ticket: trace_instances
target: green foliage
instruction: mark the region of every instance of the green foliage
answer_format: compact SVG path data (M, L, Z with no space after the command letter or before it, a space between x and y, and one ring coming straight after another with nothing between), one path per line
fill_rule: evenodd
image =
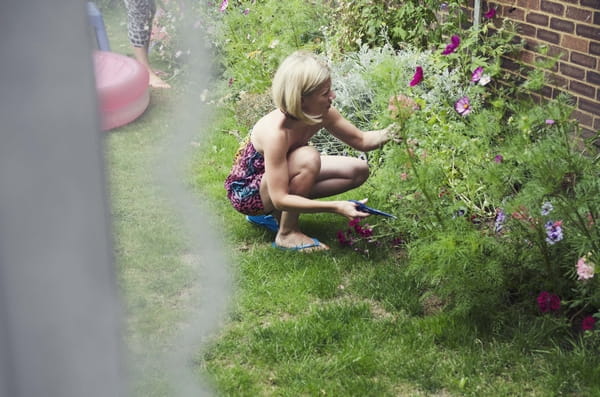
M274 0L231 0L224 11L219 12L219 4L214 4L209 14L215 28L211 30L213 43L220 55L219 60L222 64L224 80L229 80L232 92L247 91L253 93L261 93L269 87L272 75L283 58L299 48L319 52L323 45L321 29L327 22L329 7L321 2L308 2L301 0L278 1Z
M359 0L342 0L337 2L336 15L336 27L333 38L334 46L341 51L353 51L365 44L371 47L382 46L388 42L392 43L395 48L408 44L423 49L428 48L431 44L439 41L441 33L437 19L436 10L440 9L442 1L438 0L409 0L400 2L391 0L381 1Z

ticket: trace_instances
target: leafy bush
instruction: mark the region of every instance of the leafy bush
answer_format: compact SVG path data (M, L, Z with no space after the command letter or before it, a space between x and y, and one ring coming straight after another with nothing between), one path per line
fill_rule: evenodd
M343 51L352 51L358 49L364 44L370 47L376 47L391 43L397 49L402 42L425 50L432 43L440 42L441 33L435 11L440 9L442 1L438 0L410 0L399 2L395 1L341 0L337 2L335 35L333 37L336 47Z
M232 92L247 91L253 93L263 93L270 85L272 75L283 58L298 49L305 49L317 52L321 51L323 43L321 28L327 24L327 18L330 7L320 1L308 2L301 0L278 1L274 0L233 0L216 3L208 11L213 25L218 27L214 29L212 39L220 55L219 59L223 68L224 79L229 81Z

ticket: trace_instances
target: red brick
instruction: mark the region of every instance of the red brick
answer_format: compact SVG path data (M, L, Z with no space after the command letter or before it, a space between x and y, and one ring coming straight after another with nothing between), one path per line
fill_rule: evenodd
M586 37L600 42L600 28L598 28L590 26L578 24L576 28L577 35L580 36Z
M510 6L504 6L501 11L501 15L515 21L524 21L525 19L525 12L523 9Z
M597 73L592 71L588 71L586 80L588 83L600 86L600 73Z
M549 82L556 87L565 88L569 87L568 86L568 80L565 78L557 74L551 73L547 73L547 77Z
M587 52L589 47L589 40L576 37L577 36L566 35L562 35L561 45L566 48L574 50L581 52Z
M534 26L527 24L522 23L518 23L517 26L517 32L522 35L525 36L535 37L536 33L536 29Z
M547 98L553 98L553 88L549 86L545 85L539 90L539 94Z
M592 99L595 99L595 95L596 91L595 87L582 83L578 81L572 80L569 85L569 90L575 93L577 93L585 96Z
M568 6L566 10L566 12L565 16L570 19L573 20L589 23L592 19L592 13L591 11L579 8L578 7Z
M549 17L546 15L535 13L528 13L526 16L526 21L533 24L543 26L548 26Z
M561 4L556 2L552 2L547 0L542 0L540 4L540 9L547 12L560 16L564 15L564 9L565 7Z
M593 121L593 117L590 115L586 113L584 113L576 109L571 113L571 118L573 118L580 122L582 124L587 125L591 125Z
M559 44L560 42L560 36L558 33L543 29L539 29L538 28L536 37L539 39L555 44Z
M578 104L579 103L578 109L591 113L595 115L600 115L600 102L592 101L583 98L579 98Z
M570 59L572 63L592 69L596 67L597 62L596 57L593 57L589 56L576 52L572 52L571 55L571 59Z
M507 70L512 71L518 72L520 68L520 65L513 60L503 57L501 63L502 68Z
M557 18L552 17L550 21L550 27L551 29L569 33L573 33L574 31L575 24L573 22L558 18Z
M599 7L598 0L581 0L581 6L588 7L592 8L597 10Z
M517 1L516 5L527 9L534 10L539 10L540 8L540 0L517 0Z
M560 59L564 61L568 61L569 59L569 51L566 49L559 46L547 45L548 50L547 55L553 57L558 57L558 59Z
M566 76L574 78L581 80L585 77L585 71L579 67L575 67L571 65L565 63L561 63L559 68L561 73Z
M524 63L533 64L535 58L535 54L534 52L526 51L521 51L518 55L518 59Z

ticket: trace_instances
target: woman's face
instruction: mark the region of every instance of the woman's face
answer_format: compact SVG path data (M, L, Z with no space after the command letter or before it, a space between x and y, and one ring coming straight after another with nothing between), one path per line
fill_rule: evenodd
M320 116L326 114L331 106L333 101L337 97L331 87L331 80L327 80L310 94L302 97L302 110L307 114L313 116Z

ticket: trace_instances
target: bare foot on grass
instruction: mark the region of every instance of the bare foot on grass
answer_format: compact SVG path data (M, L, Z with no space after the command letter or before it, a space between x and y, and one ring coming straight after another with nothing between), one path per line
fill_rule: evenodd
M149 85L154 88L163 88L167 89L172 87L169 84L163 80L153 71L149 71Z
M280 234L277 235L273 246L280 249L307 252L322 251L329 250L329 246L320 242L317 238L312 238L300 232L293 232L284 235Z

